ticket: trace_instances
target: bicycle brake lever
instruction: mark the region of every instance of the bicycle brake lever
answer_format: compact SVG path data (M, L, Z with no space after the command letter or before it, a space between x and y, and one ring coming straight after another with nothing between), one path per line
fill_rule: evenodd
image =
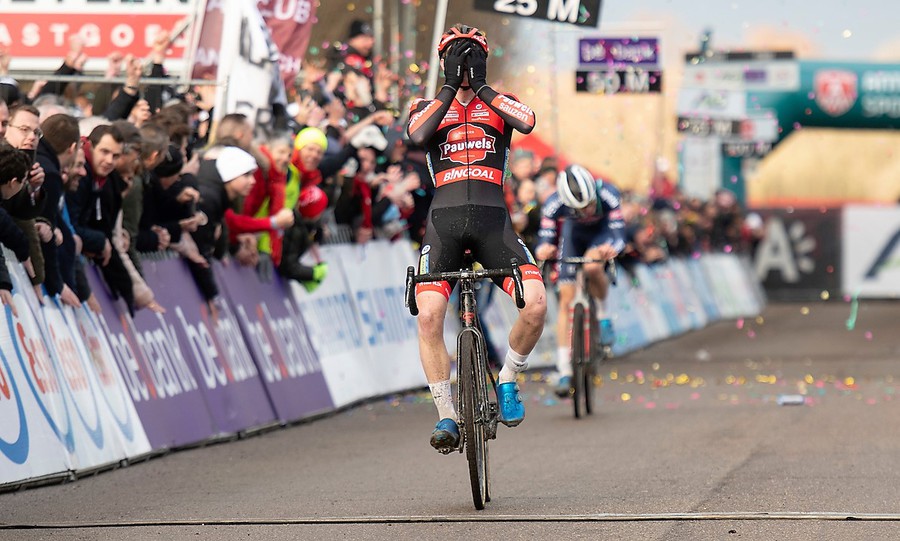
M414 275L415 271L414 267L410 266L407 269L405 305L409 310L412 316L417 316L419 312L415 298L415 294Z
M524 289L521 272L518 263L515 259L511 259L513 277L515 294L515 301L518 308L522 310L525 306Z

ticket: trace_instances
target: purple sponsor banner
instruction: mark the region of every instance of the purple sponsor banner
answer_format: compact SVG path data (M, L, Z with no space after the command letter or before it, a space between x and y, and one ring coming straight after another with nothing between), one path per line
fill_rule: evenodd
M102 279L94 268L89 268L87 274L92 289L101 306L102 314L90 314L90 320L107 336L116 364L127 387L152 449L172 448L199 442L211 437L216 430L194 375L177 356L172 355L171 341L165 330L157 334L137 331L122 302L112 300ZM144 267L152 267L151 262Z
M584 38L579 40L579 62L582 66L613 67L638 66L654 66L659 64L658 49L658 40L654 38Z
M221 290L226 293L252 355L279 419L286 421L295 420L334 407L318 358L309 338L300 313L289 288L275 274L270 282L262 282L254 269L232 264L216 266L216 276ZM342 322L332 322L338 326Z
M143 264L145 279L154 292L158 303L167 309L165 314L157 314L143 309L135 315L135 324L139 333L149 336L165 336L168 340L168 347L181 366L187 366L204 395L209 412L219 433L231 433L271 423L275 417L255 364L245 343L239 326L224 296L218 305L219 311L217 318L212 316L184 261L179 259L156 262L148 261Z

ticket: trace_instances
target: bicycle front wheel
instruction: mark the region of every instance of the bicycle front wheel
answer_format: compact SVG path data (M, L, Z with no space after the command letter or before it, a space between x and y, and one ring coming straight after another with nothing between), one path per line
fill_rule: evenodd
M580 418L582 414L581 409L586 390L585 383L586 364L585 353L585 343L584 330L585 314L584 307L581 303L577 303L574 308L571 336L571 359L573 373L572 378L573 395L572 398L575 418Z
M479 361L477 346L477 338L474 332L463 331L459 339L458 350L459 389L462 407L462 421L465 440L465 448L469 469L473 500L476 509L482 510L488 497L488 488L487 443L485 435L485 428L487 404L487 397L485 375L478 365Z

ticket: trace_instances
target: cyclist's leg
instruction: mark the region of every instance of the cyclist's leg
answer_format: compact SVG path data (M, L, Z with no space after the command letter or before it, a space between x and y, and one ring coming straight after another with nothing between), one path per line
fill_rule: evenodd
M419 335L419 347L421 361L440 419L450 419L455 423L457 417L453 401L450 383L450 357L444 341L444 321L450 295L453 285L446 282L419 283L416 287L416 299L419 310L417 320ZM461 250L459 240L446 232L454 229L447 227L448 220L452 220L452 212L448 213L448 209L432 209L429 214L429 218L419 258L418 273L436 272L450 270L457 270L461 264Z
M482 210L484 227L477 239L473 239L475 253L478 260L485 268L499 268L508 267L512 258L519 263L522 275L525 301L525 307L521 309L509 335L509 347L498 380L503 383L514 381L517 373L524 371L527 367L527 359L541 335L546 315L546 293L541 275L529 250L513 229L507 210L502 207L484 207ZM514 295L512 278L494 281L510 295Z
M527 359L540 337L546 317L546 293L541 275L529 250L513 229L507 210L503 207L484 207L481 211L482 227L472 242L476 258L487 268L499 268L508 267L512 258L516 260L522 273L525 307L519 310L519 315L510 332L508 342L509 346L498 379L497 391L500 413L500 421L510 427L518 425L524 418L524 409L516 382L517 375L527 369ZM514 281L510 278L495 281L507 294L514 295Z
M609 289L609 281L605 271L605 265L597 263L586 266L585 271L589 277L589 293L595 298L596 315L600 320L600 341L605 346L611 346L614 338L612 324L607 311L606 301ZM615 253L613 247L614 239L609 230L605 228L595 234L591 242L591 246L585 253L585 257L596 259L608 259L611 253Z

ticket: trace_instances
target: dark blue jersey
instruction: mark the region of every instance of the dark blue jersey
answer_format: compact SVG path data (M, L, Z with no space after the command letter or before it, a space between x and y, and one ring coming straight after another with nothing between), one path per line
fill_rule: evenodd
M624 223L621 207L620 194L617 188L610 183L598 181L596 207L594 214L587 216L578 216L573 209L563 204L557 193L552 194L545 202L542 208L541 226L538 235L539 239L538 246L549 243L558 244L559 240L558 224L562 221L572 222L572 231L579 234L606 233L609 241L619 253L625 248Z

